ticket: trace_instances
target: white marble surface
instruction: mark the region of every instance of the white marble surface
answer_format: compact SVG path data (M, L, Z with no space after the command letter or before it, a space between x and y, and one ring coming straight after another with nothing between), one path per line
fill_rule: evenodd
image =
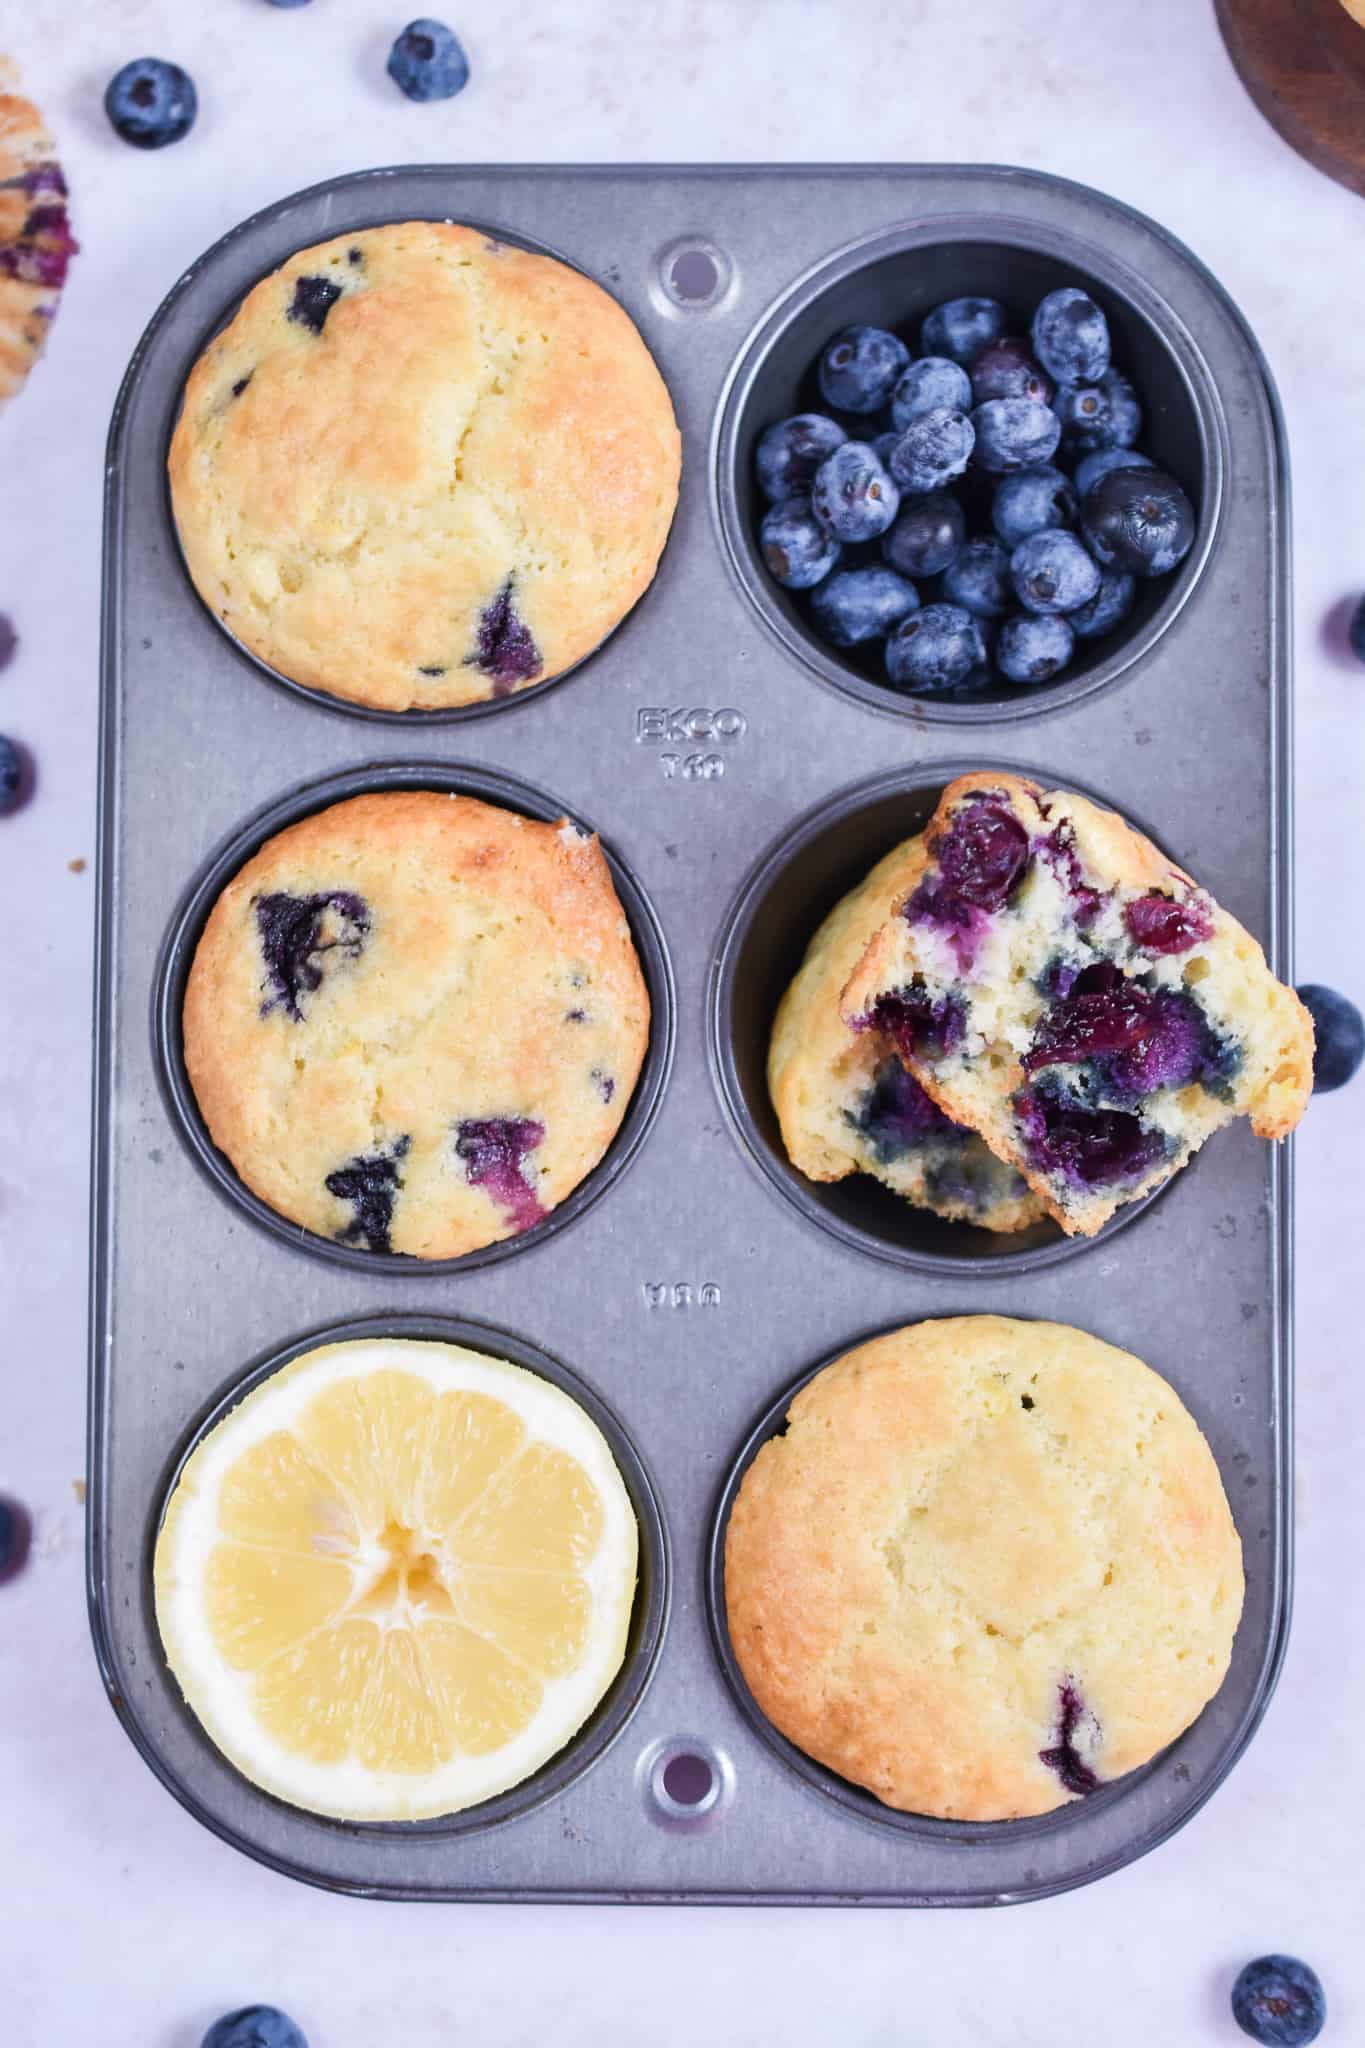
M85 1240L89 969L92 853L102 444L118 378L147 317L183 267L235 220L295 186L367 164L431 159L990 159L1070 173L1145 208L1189 242L1239 299L1269 353L1288 413L1296 480L1300 974L1363 992L1365 677L1324 640L1325 617L1365 576L1365 421L1358 394L1365 206L1296 159L1261 121L1235 82L1205 0L946 4L946 0L558 0L441 0L468 43L474 82L454 104L411 108L381 74L404 0L324 0L294 13L238 0L0 0L0 46L17 54L61 137L83 247L47 360L0 423L0 603L21 631L20 655L0 679L0 728L32 744L42 767L37 800L0 828L0 1479L37 1508L37 1551L25 1577L0 1593L0 2032L18 2048L197 2048L204 2025L228 2005L270 1998L295 2012L315 2048L472 2042L519 2044L888 2042L1027 2048L1046 2042L1232 2044L1226 1985L1244 1957L1277 1946L1312 1958L1330 1987L1330 2042L1365 2041L1359 1914L1362 1503L1358 1286L1365 1084L1311 1110L1299 1142L1298 1594L1287 1671L1261 1734L1227 1785L1177 1839L1136 1867L1079 1895L998 1914L403 1908L332 1899L267 1873L222 1846L172 1804L135 1755L105 1704L87 1640L82 1579ZM203 113L189 142L158 157L125 149L104 125L99 94L117 64L146 51L183 61L198 79Z

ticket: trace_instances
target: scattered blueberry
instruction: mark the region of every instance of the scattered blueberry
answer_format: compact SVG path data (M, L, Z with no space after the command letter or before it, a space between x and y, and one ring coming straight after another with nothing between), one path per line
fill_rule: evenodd
M887 405L897 381L910 359L906 345L888 331L868 325L852 325L835 336L820 357L818 376L820 389L827 403L843 411L862 414L880 411Z
M198 110L196 89L191 78L179 65L148 56L125 64L110 81L104 95L105 112L119 137L140 149L157 149L179 141L192 129Z
M760 527L761 550L769 572L783 588L798 590L810 588L826 577L840 557L841 547L812 514L810 498L801 495L769 508Z
M1050 680L1066 666L1074 650L1074 635L1068 622L1062 617L1023 613L1005 619L1000 629L994 652L995 663L1002 675L1012 682L1026 684Z
M1085 1703L1074 1680L1067 1678L1059 1689L1059 1716L1056 1745L1039 1753L1042 1762L1056 1772L1066 1790L1076 1796L1084 1796L1096 1790L1100 1782L1095 1772L1082 1758L1076 1745L1075 1736L1083 1721L1089 1719L1094 1726L1093 1716L1088 1715Z
M342 958L358 959L363 951L371 926L369 906L353 892L339 890L300 897L281 890L256 897L253 904L269 992L260 1007L263 1018L279 1007L296 1024L304 1018L301 996L316 992L324 982L324 957L336 951Z
M1061 438L1061 422L1049 407L1027 398L992 399L977 407L971 417L975 432L977 461L982 468L997 474L1048 463Z
M1115 447L1098 449L1084 456L1076 465L1073 473L1077 494L1083 499L1099 479L1113 470L1125 468L1154 468L1151 459L1132 448Z
M1103 376L1110 363L1110 338L1106 317L1087 294L1075 287L1063 287L1047 295L1038 306L1031 327L1032 347L1041 365L1059 384L1095 382Z
M1085 640L1099 638L1109 633L1129 615L1135 601L1136 579L1127 572L1105 568L1101 572L1099 588L1092 599L1068 613L1067 621L1075 638Z
M819 465L848 438L841 427L822 414L806 413L793 416L769 427L760 438L756 449L755 464L759 485L765 495L773 504L808 493Z
M1004 308L992 299L967 296L946 302L929 313L921 328L921 350L923 354L947 356L969 369L984 349L1003 335L1006 325Z
M812 595L811 611L823 636L835 646L848 647L887 636L899 622L919 607L919 596L913 585L891 568L873 566L839 571L828 577Z
M1011 580L1018 599L1027 610L1041 614L1066 613L1091 601L1099 592L1101 569L1074 534L1049 528L1030 536L1013 551L1010 566Z
M815 518L838 542L855 543L877 538L891 525L899 508L900 496L895 484L869 443L849 441L836 448L818 469L811 488L810 505Z
M1130 381L1111 367L1095 385L1064 386L1054 399L1054 408L1063 422L1063 446L1070 452L1093 452L1129 448L1136 441L1142 425L1142 409Z
M900 432L894 429L875 434L870 443L884 467L889 468L891 451L900 439Z
M537 1120L515 1117L464 1119L456 1127L455 1149L470 1185L483 1187L518 1233L530 1228L546 1214L524 1169L524 1161L544 1140L545 1126Z
M998 540L978 536L966 542L956 557L943 572L943 591L947 599L982 618L998 618L1008 610L1013 594L1009 579L1009 552Z
M1213 925L1208 905L1196 896L1183 902L1154 891L1132 899L1124 907L1123 922L1133 944L1157 955L1170 956L1188 951L1195 945L1204 942L1212 935Z
M1359 1068L1365 1052L1365 1021L1358 1007L1346 997L1323 985L1307 984L1299 987L1297 992L1313 1019L1316 1040L1313 1064L1313 1083L1316 1093L1332 1092L1351 1080Z
M204 2036L200 2048L308 2048L306 2038L294 2021L274 2006L256 2005L227 2014L215 2022ZM289 4L298 4L298 0L289 0Z
M410 1137L405 1135L397 1140L390 1151L356 1157L326 1177L324 1185L328 1193L353 1207L352 1220L336 1235L337 1241L348 1244L360 1242L372 1253L389 1254L392 1248L390 1236L393 1212L398 1191L404 1184L397 1165L410 1149Z
M1349 644L1358 659L1365 663L1365 598L1362 598L1353 612L1348 629Z
M980 405L994 399L1023 398L1047 405L1052 404L1055 388L1025 341L1017 337L1003 336L986 347L976 359L971 372L973 403Z
M1324 1989L1316 1973L1298 1958L1272 1953L1249 1962L1239 1973L1231 1992L1232 2015L1244 2033L1269 2048L1303 2048L1317 2039L1325 2023L1327 2010Z
M1051 465L1041 464L1016 471L1002 480L996 488L991 509L992 522L1000 539L1012 550L1032 534L1047 529L1074 525L1078 511L1077 493L1063 473Z
M18 746L6 737L0 735L0 817L21 807L27 793L26 763L24 755Z
M495 697L507 695L520 683L534 679L540 672L543 664L536 642L515 608L513 580L510 576L480 615L476 651L464 658L463 666L475 666L493 681Z
M937 407L912 419L891 452L889 467L895 482L909 493L935 492L964 473L973 452L975 434L971 418L950 407Z
M1160 470L1115 469L1099 479L1082 502L1082 526L1091 551L1104 566L1115 566L1143 576L1161 576L1173 570L1188 552L1195 535L1195 516L1189 499L1176 480Z
M458 38L448 26L431 18L419 18L409 23L393 43L387 62L387 72L408 98L419 103L452 98L464 88L470 75L467 57Z
M885 657L888 674L896 687L930 693L955 688L968 680L986 661L986 644L979 619L962 606L937 602L905 617L887 640Z
M0 1585L15 1577L22 1569L28 1557L31 1539L31 1524L28 1514L20 1504L0 1495Z
M946 569L958 555L964 539L964 515L958 500L947 492L939 491L905 499L895 522L882 539L882 552L887 562L905 577L929 577Z
M329 313L342 292L342 286L323 276L307 275L297 279L286 317L295 324L303 326L315 335L321 335ZM234 389L234 396L241 394Z
M884 1165L893 1163L929 1136L946 1136L959 1128L936 1106L895 1054L878 1064L870 1087L862 1096L856 1113L845 1112L846 1120L865 1137L875 1158Z
M961 366L947 357L926 356L910 363L897 382L890 401L891 420L895 429L902 433L914 418L940 408L966 413L973 405L973 383Z

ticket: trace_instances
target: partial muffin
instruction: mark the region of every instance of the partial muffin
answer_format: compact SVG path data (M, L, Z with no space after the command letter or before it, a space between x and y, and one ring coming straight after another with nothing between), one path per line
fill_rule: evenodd
M376 709L449 708L503 695L557 675L590 653L635 604L652 579L676 506L681 446L666 386L628 314L594 282L565 265L449 223L414 222L360 230L298 253L254 288L190 373L169 456L172 503L185 561L204 602L248 649L291 680Z
M726 1531L725 1592L730 1641L756 1704L786 1737L819 1762L901 1811L984 1822L1042 1814L1146 1763L1192 1723L1226 1676L1243 1597L1241 1547L1212 1454L1172 1388L1136 1358L1066 1325L980 1316L921 1323L864 1343L821 1372L792 1400L785 1433L764 1445L743 1479Z
M839 997L877 930L892 912L894 892L913 841L889 854L824 919L778 1009L769 1050L768 1083L788 1157L807 1178L828 1183L861 1172L875 1177L916 1206L993 1231L1016 1232L1040 1220L1046 1212L1014 1169L997 1159L981 1139L952 1122L924 1092L889 1041L874 1031L854 1032L840 1016Z
M211 1135L247 1186L289 1221L344 1244L429 1258L453 1258L534 1226L571 1192L603 1157L628 1107L648 1041L649 1001L631 935L598 841L568 821L547 825L470 798L427 792L369 794L334 805L271 838L224 889L196 949L184 1003L184 1053L189 1077Z
M994 1154L1012 1163L1067 1232L1091 1236L1123 1205L1162 1186L1217 1127L1245 1115L1262 1138L1282 1138L1299 1122L1312 1088L1313 1030L1305 1007L1270 973L1261 949L1242 926L1124 819L1068 791L1048 791L1020 777L984 771L949 784L921 842L907 849L890 893L893 905L844 991L841 1008L850 1025L890 1036L919 1082L950 1118L981 1133Z
M0 55L0 405L17 393L45 344L71 259L78 249L67 215L67 188L52 139L37 108L20 94L17 69L12 61Z

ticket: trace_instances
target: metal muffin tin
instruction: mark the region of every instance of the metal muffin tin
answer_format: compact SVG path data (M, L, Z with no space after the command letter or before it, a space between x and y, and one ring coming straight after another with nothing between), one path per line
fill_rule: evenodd
M124 1727L171 1792L223 1838L278 1869L332 1888L390 1897L947 1904L1001 1902L1054 1893L1130 1862L1189 1818L1235 1761L1264 1710L1282 1655L1289 1599L1290 1180L1288 1152L1225 1131L1156 1199L1087 1246L1046 1231L1009 1249L888 1206L869 1184L811 1191L775 1150L760 1080L772 999L824 910L925 813L954 769L1005 764L1099 793L1138 818L1264 941L1276 972L1290 975L1287 468L1276 401L1254 338L1191 254L1143 218L1081 187L1002 168L831 167L816 169L396 169L339 180L273 206L218 243L171 292L135 355L113 417L108 461L92 1241L89 1587L95 1650ZM967 1827L892 1813L792 1751L748 1701L726 1638L718 1575L725 1513L740 1471L803 1376L878 1327L977 1310L1063 1319L1136 1351L1174 1383L1212 1443L1244 1542L1248 1598L1227 1682L1195 1727L1144 1770L1041 1821ZM199 349L253 283L296 249L354 227L419 216L464 219L577 264L622 300L660 362L684 431L683 497L655 587L571 678L463 716L371 716L276 682L206 614L184 572L170 518L163 464L180 390ZM583 1735L524 1788L451 1821L381 1827L322 1821L259 1794L219 1757L178 1698L154 1631L149 1558L167 1487L190 1443L260 1372L341 1329L455 1336L584 1386L621 1459L642 1522L642 1585L625 1669ZM419 784L473 789L542 816L564 809L602 831L656 1002L651 1056L617 1146L554 1221L496 1254L428 1268L321 1244L259 1212L208 1143L182 1077L177 992L211 889L273 825L356 788ZM1090 280L1154 416L1147 441L1198 496L1200 535L1183 571L1148 594L1128 630L1051 689L969 706L901 699L815 640L755 561L748 468L755 432L799 397L809 360L829 330L856 316L904 325L951 292L994 290L1022 313L1052 282Z

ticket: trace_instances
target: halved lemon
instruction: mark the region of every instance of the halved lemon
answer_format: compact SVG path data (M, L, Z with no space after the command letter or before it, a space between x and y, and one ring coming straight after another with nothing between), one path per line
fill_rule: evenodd
M167 1507L154 1558L156 1615L169 1664L190 1706L217 1747L255 1784L298 1807L361 1821L411 1819L455 1812L517 1784L564 1747L596 1706L622 1664L636 1581L638 1534L629 1496L601 1431L577 1403L552 1383L515 1365L449 1344L380 1339L332 1344L305 1354L265 1380L213 1428L186 1463Z

